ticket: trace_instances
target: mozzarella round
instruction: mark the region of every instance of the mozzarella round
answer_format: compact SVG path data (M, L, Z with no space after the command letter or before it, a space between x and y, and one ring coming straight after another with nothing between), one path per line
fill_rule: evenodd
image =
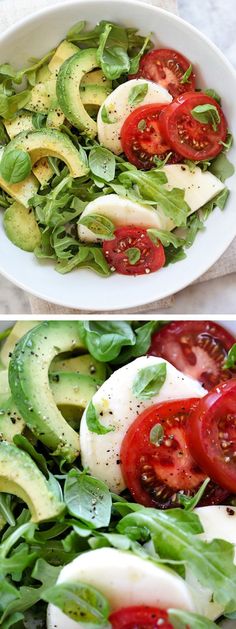
M123 439L129 427L143 410L155 404L170 400L204 396L206 392L197 381L185 375L168 362L159 357L143 356L116 371L99 389L92 398L93 403L100 421L106 427L112 425L115 431L100 435L87 429L86 410L82 417L80 431L80 439L82 462L84 467L89 469L91 474L107 483L110 489L119 494L125 487L120 464L120 452ZM132 386L139 369L158 364L166 362L166 379L158 394L145 401L136 398L132 391Z
M121 129L125 120L133 110L142 105L154 103L170 103L172 98L168 91L160 85L154 82L143 79L133 79L120 85L110 94L108 96L99 110L97 119L98 135L99 142L114 153L118 155L122 152L122 148L120 138ZM132 89L139 86L146 85L148 86L147 93L141 102L131 105L129 101ZM104 106L110 119L115 121L112 123L107 123L102 120L102 110Z
M94 587L106 597L110 604L111 613L123 607L142 605L154 606L165 609L170 607L184 609L190 611L195 611L191 593L185 581L180 577L169 570L158 566L151 562L141 558L132 553L110 548L102 548L82 554L62 569L58 579L58 583L79 581L89 584ZM48 629L82 629L83 625L71 619L53 605L49 605L47 625Z
M149 209L137 203L121 197L115 194L110 194L110 195L98 197L87 205L81 216L81 220L86 216L94 214L99 214L110 219L115 226L116 227L131 225L147 228L168 229L170 221L163 213L162 211L156 211L152 208ZM97 242L103 238L97 236L89 229L78 221L78 233L79 237L82 241L93 242Z

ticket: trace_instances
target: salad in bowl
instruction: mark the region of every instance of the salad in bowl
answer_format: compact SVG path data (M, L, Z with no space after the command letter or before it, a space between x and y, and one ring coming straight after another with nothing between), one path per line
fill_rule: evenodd
M234 626L236 613L236 508L235 504L236 484L235 450L236 446L236 342L235 322L226 328L213 321L144 322L114 321L52 321L20 321L1 333L0 361L0 623L3 628L38 629L160 629L211 629Z
M141 34L137 28L116 22L102 20L90 30L83 20L71 27L65 38L42 58L19 70L6 61L0 65L0 143L0 181L4 231L15 247L34 254L38 260L51 260L57 271L64 274L76 269L88 269L106 277L116 273L129 276L148 275L170 264L185 258L199 231L205 230L205 222L216 206L223 211L229 195L226 180L235 171L226 154L233 143L221 96L212 87L201 87L201 69L179 49L157 45L151 33Z

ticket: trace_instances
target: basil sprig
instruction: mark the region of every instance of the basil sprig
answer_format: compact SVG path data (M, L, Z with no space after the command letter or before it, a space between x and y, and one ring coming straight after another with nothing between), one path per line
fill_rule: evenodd
M141 254L140 250L136 247L130 247L132 248L128 248L125 252L125 254L128 258L128 260L131 265L135 265L140 259L141 258Z
M89 475L84 472L80 472L73 468L67 475L64 492L65 502L70 514L86 523L91 528L100 528L109 525L110 521L112 504L111 495L107 486L104 482Z
M90 230L97 236L105 240L110 240L114 238L114 233L115 227L111 220L101 215L94 213L83 217L79 220L79 224L86 226Z
M139 84L132 87L129 93L128 99L128 103L132 106L136 106L143 101L148 91L148 84L147 82L145 83Z
M151 365L139 370L136 375L133 382L132 391L135 397L141 400L146 400L151 398L158 394L160 390L165 382L166 378L166 363L164 362L155 365Z
M8 150L6 149L3 155L2 159L0 163L0 173L4 180L9 183L14 184L22 181L29 175L31 171L32 165L30 157L28 153L20 149L12 149Z
M101 110L101 118L104 123L109 124L114 124L117 122L117 118L115 117L112 118L111 115L107 109L105 105L104 104Z
M95 176L107 182L109 182L113 180L115 176L115 172L116 164L115 157L113 153L107 149L100 146L96 146L91 149L89 156L89 165L90 169Z
M86 421L88 428L90 431L100 435L105 434L114 430L114 427L112 426L107 427L101 424L98 417L96 408L95 407L92 401L90 401L86 411Z
M189 79L192 73L193 69L192 64L190 64L188 68L184 74L180 82L182 83L180 84L185 84L189 82Z
M218 110L216 106L211 104L204 104L202 105L198 105L194 108L191 110L191 114L194 119L203 124L211 124L212 127L214 131L217 131L217 129L220 123L220 116Z
M67 582L62 584L58 584L43 592L42 599L54 605L75 622L89 624L90 628L92 626L104 627L108 619L110 611L110 606L106 599L100 592L90 585L77 581L75 582Z
M224 363L223 369L235 369L236 365L236 342L231 348L228 353L228 355Z

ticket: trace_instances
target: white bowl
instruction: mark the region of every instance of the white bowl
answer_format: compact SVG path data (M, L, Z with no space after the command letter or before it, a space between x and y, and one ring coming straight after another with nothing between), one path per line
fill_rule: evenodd
M211 214L206 223L206 230L198 235L192 247L188 250L186 259L147 276L128 277L115 274L108 278L102 278L87 270L76 270L64 276L56 273L52 263L38 261L32 254L26 253L15 247L7 238L4 232L1 217L0 234L0 272L17 285L31 293L51 302L85 310L103 311L136 307L170 295L182 289L195 280L216 262L230 244L236 234L235 202L236 198L236 185L235 178L231 178L228 185L232 191L224 211L217 209ZM202 87L212 87L223 96L223 106L231 130L236 136L236 102L234 96L236 89L236 73L222 53L204 36L193 27L179 18L158 8L131 0L79 0L63 5L58 5L42 11L22 21L7 31L0 39L0 62L8 61L18 67L26 64L29 57L40 57L64 38L69 28L79 20L87 20L89 28L100 20L104 19L139 28L143 34L155 31L153 39L158 45L175 48L188 57L194 63ZM230 155L232 161L236 163L234 147Z

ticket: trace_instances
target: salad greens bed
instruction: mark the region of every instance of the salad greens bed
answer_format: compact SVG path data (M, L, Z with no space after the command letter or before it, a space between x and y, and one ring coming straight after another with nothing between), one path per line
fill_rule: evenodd
M19 212L19 219L9 227L8 214L5 221L9 236L18 246L33 251L39 259L53 259L57 272L66 273L75 268L89 268L103 276L109 276L111 271L100 246L79 242L77 231L77 221L88 203L98 197L114 193L150 207L154 212L157 201L166 216L174 220L177 230L173 232L148 230L148 234L154 242L161 241L165 249L166 264L176 262L186 257L186 251L192 244L198 232L204 229L205 221L216 205L223 210L229 194L227 187L197 212L188 217L189 208L184 199L184 191L177 188L170 191L165 189L166 175L160 170L164 163L156 159L156 167L147 173L139 170L122 157L118 157L98 143L96 137L91 138L64 119L56 100L49 112L40 112L40 106L32 106L32 94L38 85L43 85L42 73L46 72L48 82L48 64L56 51L52 50L40 60L33 60L29 67L17 71L8 63L0 64L0 143L4 151L0 166L1 185L0 204L6 211L13 205L16 217L16 210L13 189L15 185L24 186L24 179L31 176L32 166L29 153L11 142L7 131L9 122L20 121L18 131L22 129L21 118L30 113L29 130L35 132L43 132L52 126L50 115L59 116L57 126L60 137L69 139L77 153L85 173L81 176L73 178L67 166L57 157L48 157L42 168L50 171L50 176L42 179L29 200L30 211ZM106 80L111 82L111 90L126 81L129 75L137 72L141 56L153 47L150 36L142 37L135 28L126 28L103 20L91 31L86 30L85 22L79 22L67 34L66 43L76 45L80 49L96 48L97 64L101 69ZM200 167L211 172L223 181L233 174L234 169L226 154L232 143L232 136L229 134L222 153L209 162L198 162ZM113 238L115 227L111 220L98 214L84 217L82 222L96 234L108 240ZM90 106L89 113L92 120L96 120L97 110ZM105 122L109 122L109 114L103 106L102 117ZM36 229L35 238L29 244L28 233L32 231ZM136 90L132 97L137 105L141 94ZM206 91L220 102L220 97L211 90ZM16 234L19 230L23 231L22 243ZM197 164L186 161L190 168Z
M94 626L108 629L109 605L105 598L91 586L79 583L56 585L56 581L62 566L73 560L82 551L104 547L111 547L132 552L147 560L167 567L183 577L188 566L203 587L212 589L214 601L222 604L226 618L236 618L236 567L234 563L234 545L219 539L207 543L196 536L203 530L198 516L192 511L202 496L207 480L193 498L182 495L181 500L183 507L164 511L143 507L130 501L129 495L118 496L110 492L105 483L92 477L81 465L79 459L70 466L61 456L51 453L34 434L33 426L28 421L25 433L15 435L11 446L15 451L26 454L48 486L60 508L58 515L47 522L32 522L30 511L22 500L12 493L0 493L0 625L3 629L46 628L46 603L52 602L73 618L73 608L70 604L71 600L86 627ZM80 321L76 324L85 352L90 352L90 362L102 361L108 375L118 367L147 352L150 345L152 333L162 326L162 322ZM206 618L180 610L169 610L170 619L175 629L213 629L217 625ZM33 334L36 330L45 335L52 322L42 322L26 333L27 345L33 348ZM3 362L4 344L12 333L11 328L2 333L0 353ZM0 426L6 407L3 403L0 392ZM10 364L16 360L17 352L12 344ZM63 323L65 331L70 322L53 322L55 329ZM4 486L4 471L0 472L0 488ZM32 323L22 322L24 329L32 327ZM74 358L74 354L67 354L63 359ZM2 364L0 375L5 371L7 365ZM100 431L96 424L92 430ZM1 447L0 443L0 470L1 466ZM40 501L36 492L35 501Z

